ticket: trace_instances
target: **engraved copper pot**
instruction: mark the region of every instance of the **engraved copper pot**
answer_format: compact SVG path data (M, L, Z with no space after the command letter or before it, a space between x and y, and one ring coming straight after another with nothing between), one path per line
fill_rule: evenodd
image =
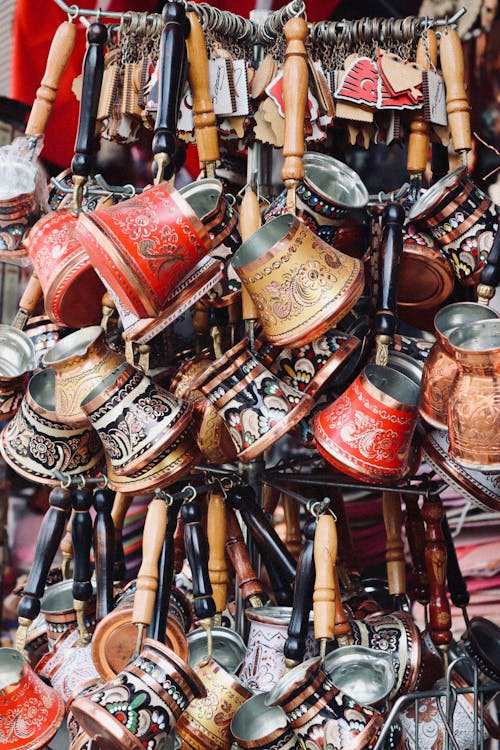
M245 642L237 632L226 627L216 626L211 629L212 643L212 658L229 673L236 674L241 666L246 652ZM187 638L189 653L189 664L195 670L199 663L207 659L208 649L208 638L207 633L203 628L199 627L188 633Z
M354 221L349 215L351 211L365 208L369 198L368 191L357 173L345 164L328 155L309 151L303 155L304 178L296 189L296 214L318 237L339 250L355 257L360 257L360 250L363 245L363 236L362 227L359 221ZM265 223L286 212L286 189L278 197L263 213Z
M83 696L79 696L72 702L71 710L80 725L102 750L145 750L164 750L168 738L172 733L180 716L194 699L207 696L205 687L191 667L164 645L151 639L146 639L141 654L130 663L111 681Z
M0 191L0 261L17 260L27 256L26 248L21 245L24 237L40 216L40 207L35 190L36 190L37 168L35 163L17 158L15 161L3 160L0 166L0 183L2 187Z
M263 334L273 345L295 347L305 345L325 333L348 313L358 300L363 290L364 278L363 268L360 261L342 254L314 235L302 221L290 214L285 214L269 222L252 234L233 256L232 264L257 307Z
M169 183L165 182L145 190L142 194L112 206L79 216L74 233L85 246L91 261L109 288L118 298L126 308L139 318L148 318L158 315L167 303L169 294L197 263L211 249L212 244L207 231L185 199Z
M230 750L232 741L230 730L230 724L235 712L253 694L245 688L239 679L225 669L212 658L207 662L198 664L196 672L206 689L206 697L199 698L192 701L177 722L176 731L183 745L194 750Z
M104 447L108 459L117 475L129 476L146 467L150 461L156 458L180 436L188 425L191 417L191 408L189 404L177 398L157 385L148 377L126 362L104 378L100 384L95 386L81 403L81 407L98 433Z
M318 450L323 457L337 469L363 481L396 481L407 475L412 467L413 438L418 418L417 403L419 388L413 380L394 369L370 363L340 397L314 417L312 427Z
M494 233L500 210L474 183L465 167L460 167L442 178L426 191L409 212L408 219L420 229L430 232L437 245L440 247L445 259L450 263L457 278L462 282L471 283L480 271L492 247Z
M454 282L454 273L449 263L443 258L439 248L428 234L416 231L415 227L410 224L404 228L403 252L400 263L398 275L397 298L398 307L405 308L415 308L427 310L441 305L452 293ZM399 311L404 318L405 309Z
M396 680L396 673L391 655L387 653L362 646L348 645L334 650L327 654L324 661L324 667L334 684L341 690L362 704L374 706L382 704L388 697L393 690Z
M448 409L448 422L450 445L449 450L452 457L462 466L488 472L500 472L500 319L486 320L455 329L450 334L448 340L457 362L458 372L450 393Z
M45 315L40 315L36 316L30 316L25 326L24 331L33 343L35 350L36 364L37 368L41 368L44 356L46 352L67 335L73 331L73 329L53 322Z
M19 410L3 430L0 436L0 450L5 460L14 471L33 482L55 486L61 482L55 471L68 476L85 476L97 473L103 460L103 449L96 432L87 426L75 427L66 424L55 411L54 374L51 370L43 370L32 376L29 382Z
M310 750L320 750L331 745L341 750L360 750L376 742L384 718L376 709L359 704L336 687L323 667L321 658L314 658L306 661L289 671L268 694L266 706L280 706L284 711L290 724L300 739L302 747L306 747Z
M34 672L20 652L12 648L0 648L0 745L3 750L37 750L48 744L57 732L64 717L64 703L54 690L43 682Z
M25 242L35 271L44 292L45 312L53 322L77 328L98 323L102 315L102 297L106 289L92 266L84 244L74 234L77 218L67 211L56 211L48 214L40 219L30 232Z
M67 579L47 587L41 600L41 613L45 620L49 644L52 648L62 635L70 631L76 630L78 626L76 612L74 608L73 590L73 579ZM85 602L84 611L84 623L88 631L92 632L96 623L96 598L94 594Z
M309 411L314 404L311 395L301 393L280 380L274 375L247 349L249 339L245 338L205 370L191 386L201 391L215 407L227 426L231 437L236 447L238 459L245 462L251 460L262 453L299 422Z
M276 706L267 706L265 702L268 697L268 693L262 693L253 696L237 709L232 719L230 727L231 733L238 746L244 750L273 750L278 748L282 750L300 750L301 746L297 736L288 722L285 714L282 709Z
M107 346L103 329L99 326L92 326L81 329L67 336L59 342L44 355L43 366L53 368L55 375L55 401L57 414L68 424L78 426L88 425L88 418L79 405L96 386L100 384L105 377L126 361L123 355L115 352Z
M419 402L419 411L424 420L434 427L442 430L448 428L448 402L452 386L458 371L457 362L448 341L449 334L456 328L479 321L497 318L498 314L491 308L472 302L462 302L446 306L436 314L434 321L436 340L429 353L424 365Z
M0 325L0 419L9 419L16 413L20 406L28 381L29 373L33 371L36 366L34 345L29 337L22 331L12 326Z

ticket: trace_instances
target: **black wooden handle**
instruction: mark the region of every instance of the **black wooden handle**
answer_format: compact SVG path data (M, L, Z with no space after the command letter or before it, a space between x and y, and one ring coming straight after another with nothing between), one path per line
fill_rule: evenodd
M163 8L162 19L164 25L160 44L158 105L152 149L154 155L163 154L168 156L169 162L165 167L163 178L170 179L174 168L173 158L176 148L176 131L179 108L186 66L186 52L185 39L189 30L189 24L186 17L185 4L174 0L168 0Z
M405 218L405 213L403 207L395 202L386 206L383 213L383 225L382 240L379 261L379 284L376 319L375 323L377 336L383 335L392 338L396 332L396 314L398 271L403 248L403 225Z
M89 512L92 502L91 490L85 489L74 490L72 501L73 516L71 533L74 553L73 598L77 601L87 601L92 595L93 591L91 581L92 572L90 562L90 552L92 540L93 523Z
M303 661L306 648L306 641L309 624L309 615L313 605L313 596L315 576L314 551L314 538L316 526L316 519L311 519L305 524L304 531L305 541L298 561L296 581L295 582L292 612L288 628L288 635L284 648L285 657L294 662L299 663Z
M86 178L95 170L95 141L96 121L104 68L104 46L107 40L107 27L100 23L92 23L87 30L87 39L88 45L85 55L83 67L83 77L78 128L75 146L75 153L71 165L72 173Z
M212 594L212 588L209 577L208 566L209 551L206 536L201 523L201 510L198 502L186 502L181 509L181 517L185 524L184 528L186 552L192 575L194 601L193 605L196 616L200 619L213 617L217 611Z
M109 489L97 489L93 496L93 502L96 513L93 541L97 593L96 618L98 622L112 610L114 598L113 593L113 562L114 540L114 526L111 513L115 493Z
M444 541L446 546L447 556L447 583L452 602L456 607L466 607L469 603L470 598L465 579L461 571L454 542L447 517L445 512L441 522Z
M480 276L480 284L495 288L499 285L500 281L500 224L495 234L494 240L486 261Z
M175 547L174 536L177 526L177 522L181 500L169 506L167 510L167 523L165 537L159 562L159 577L152 621L148 633L149 637L164 643L167 626L168 613L174 575Z
M18 608L18 616L32 620L36 618L40 611L40 600L43 595L48 573L64 533L71 508L71 493L64 489L56 488L51 491L49 498L49 507L42 522L38 536L34 559Z
M259 550L267 570L277 603L281 605L291 604L292 596L290 585L295 579L296 573L296 563L263 511L256 503L255 494L252 488L248 486L232 488L228 493L228 500L233 509L238 510L253 539Z

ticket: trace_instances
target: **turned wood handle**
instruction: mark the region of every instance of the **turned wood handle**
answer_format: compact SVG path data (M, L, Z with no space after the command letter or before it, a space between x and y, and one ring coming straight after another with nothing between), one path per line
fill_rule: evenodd
M124 523L128 510L134 500L134 495L129 493L115 492L111 514L114 530L113 559L113 580L119 581L124 579L126 571L122 535Z
M134 624L150 625L152 618L159 577L159 560L165 536L167 523L167 506L164 500L154 497L149 504L143 531L142 561L137 578L137 586L134 600L132 620Z
M33 563L18 608L18 616L26 619L33 620L37 617L40 611L40 600L43 595L48 573L62 538L71 509L71 494L67 489L55 488L51 492L49 498L49 507L42 522L38 536Z
M388 583L389 593L394 596L406 593L406 575L404 555L404 547L401 535L402 522L401 507L401 498L399 493L395 492L383 492L382 500L383 506L383 515L386 532L386 546L385 551Z
M198 502L188 502L181 507L181 516L184 522L185 545L192 576L192 581L194 601L193 605L196 616L200 619L212 618L215 614L216 610L208 569L208 559L209 555L207 539L201 521L201 509Z
M283 93L285 116L284 141L283 151L284 161L281 173L282 180L287 188L296 186L304 177L304 169L302 159L305 150L304 127L304 115L307 102L308 82L308 73L307 54L304 42L308 35L307 22L302 18L292 18L285 25L283 31L287 41L283 74Z
M429 585L426 567L425 554L425 528L420 509L417 496L403 494L406 510L406 520L405 527L413 566L413 570L416 582L415 587L415 594L418 601L422 604L426 605L429 601Z
M285 494L283 496L283 506L285 526L285 545L292 557L297 560L300 554L302 547L302 534L300 524L300 508L298 502Z
M296 573L296 563L261 508L257 505L253 489L247 486L230 489L228 493L228 500L232 507L239 511L260 553L267 570L277 603L282 604L291 604L292 596L290 585L295 579Z
M73 568L73 599L85 602L92 596L93 590L91 579L92 574L90 562L90 553L92 542L92 519L89 512L92 502L91 490L85 489L73 491L72 504L73 511L71 532L74 553Z
M93 502L96 513L94 528L93 546L94 550L95 568L97 597L96 608L96 618L98 622L112 611L114 602L113 583L114 528L111 514L115 493L107 488L94 491Z
M311 519L305 525L304 530L305 542L300 555L297 568L297 574L294 589L293 606L288 629L287 638L284 648L285 658L298 664L304 660L306 647L306 641L309 625L309 617L313 604L313 595L315 575L314 552L314 541L316 526L316 519Z
M26 136L38 136L44 133L55 101L62 76L73 51L76 37L76 24L64 20L54 34L48 55L44 74L36 94L25 131Z
M437 646L449 644L452 638L451 627L451 616L450 607L447 596L446 576L447 556L441 525L444 514L443 504L439 501L425 500L422 510L422 515L426 525L426 549L425 554L430 590L429 615L429 629L433 641Z
M182 91L186 57L186 47L185 40L188 29L186 10L184 3L169 1L163 7L162 15L163 29L160 43L158 105L152 149L154 155L164 154L168 158L163 173L163 178L168 179L172 176L174 168L173 158L176 148L176 131L180 98Z
M456 30L447 28L441 33L440 42L440 58L442 71L446 87L446 105L453 146L455 152L471 150L471 125L468 99L465 88L464 60L461 40Z
M446 546L447 556L447 577L448 587L452 602L456 606L462 608L468 606L470 599L466 581L461 571L454 542L446 514L444 512L441 524L444 541Z
M221 613L226 609L228 578L228 571L225 553L226 531L226 506L224 498L220 493L212 492L209 500L207 522L207 532L209 551L208 571L217 613Z
M202 26L196 12L189 12L187 16L190 24L190 31L186 40L187 58L189 63L188 72L188 78L193 100L193 120L196 142L200 163L217 162L220 158L217 125L209 88L209 67L204 35Z
M71 163L71 169L74 175L88 177L95 170L95 138L98 106L104 69L104 46L107 40L107 27L100 23L92 23L87 30L87 39L88 45L85 55L83 67L82 93L80 103L80 113L75 148L75 154Z
M180 573L182 569L186 555L185 549L184 532L184 523L180 515L177 517L177 525L174 534L174 569L175 573Z
M338 538L339 542L338 546L339 558L350 577L361 577L361 566L353 544L351 532L346 512L344 499L341 492L336 490L330 490L330 507L333 511L336 517L336 525Z
M407 167L408 173L424 174L427 163L431 129L431 124L425 121L423 109L418 109L413 115L410 124L410 131L408 141ZM424 40L424 34L420 38L417 47L416 58L416 62L422 70L428 70L437 63L437 40L435 32L431 29L426 30L427 40L427 45Z
M395 202L386 206L383 213L383 221L382 242L379 261L379 286L375 326L377 336L388 336L392 339L396 331L397 320L396 315L397 291L399 264L403 250L403 225L405 218L405 213L403 207Z
M500 282L500 225L495 234L492 246L488 255L487 259L480 276L480 282L477 288L478 302L487 305L495 293L496 288Z
M338 541L336 527L334 519L328 512L318 518L314 542L314 560L316 574L313 597L314 631L315 639L332 639L335 635L335 578L334 574L336 562Z
M21 297L19 304L19 308L27 313L32 314L43 294L42 288L39 279L34 273L30 278Z
M262 584L258 578L250 561L247 547L245 543L241 529L235 514L232 508L226 508L226 539L225 548L237 576L242 598L246 601L253 597L261 599L265 596L265 590Z
M62 554L70 558L74 557L73 556L73 545L71 536L71 532L72 516L70 516L64 535L60 543L60 549Z
M261 225L260 207L256 193L249 187L247 187L243 196L239 213L239 229L242 241L245 242ZM244 320L254 320L258 319L258 312L255 303L243 283L241 288L242 298L242 315Z
M167 511L167 522L164 541L162 547L159 563L159 578L152 619L150 629L147 634L154 639L163 643L165 642L165 636L167 629L167 624L170 601L174 576L174 537L177 527L180 506L182 501L177 501L168 506Z

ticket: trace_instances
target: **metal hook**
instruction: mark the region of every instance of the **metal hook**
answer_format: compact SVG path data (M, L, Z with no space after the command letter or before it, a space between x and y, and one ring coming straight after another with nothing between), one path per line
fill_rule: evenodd
M72 23L78 16L79 14L79 8L76 4L74 5L69 6L67 14L68 17L68 21Z

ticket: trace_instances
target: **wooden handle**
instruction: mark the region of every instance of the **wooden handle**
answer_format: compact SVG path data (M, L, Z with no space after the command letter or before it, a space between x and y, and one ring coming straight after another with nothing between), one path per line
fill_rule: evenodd
M60 543L60 550L63 556L72 559L73 555L73 547L71 535L72 516L71 515L66 528L65 533Z
M281 495L281 491L275 488L268 485L264 485L262 492L262 506L264 513L270 517L274 515L275 511L280 500Z
M114 540L114 530L111 512L115 495L110 489L97 489L94 493L93 502L96 513L93 542L94 553L97 596L96 611L96 619L100 622L113 608L114 599L113 586L113 562Z
M228 571L225 553L226 531L226 506L223 495L212 491L209 501L207 523L207 533L209 548L209 554L208 569L217 613L221 613L226 609L228 578Z
M386 548L385 552L389 593L394 596L406 593L406 577L403 541L401 535L402 520L401 511L401 498L399 493L395 492L383 492L383 515L386 532Z
M316 639L332 639L335 634L335 587L334 570L336 562L338 541L335 521L329 513L325 513L318 519L314 542L314 559L316 574L313 597L314 631Z
M184 523L179 514L177 521L177 525L174 534L174 569L175 573L181 573L186 555L185 549L184 532Z
M431 129L431 125L424 119L423 108L414 112L410 124L410 131L408 141L407 169L410 174L424 174L427 163ZM416 55L416 62L422 70L428 70L437 63L437 40L435 32L430 28L425 32L427 39L422 35L419 40Z
M422 510L422 515L426 525L426 548L425 555L430 588L429 617L429 630L434 644L438 646L449 644L452 638L451 625L451 616L450 607L447 596L446 578L447 556L441 525L444 511L441 501L425 500Z
M78 128L75 146L75 154L72 160L71 167L73 174L86 179L95 169L95 140L97 113L104 68L104 46L107 40L107 27L100 23L92 23L87 30L87 39L88 45L84 60L82 90Z
M425 606L429 601L429 585L426 567L425 556L425 529L417 497L409 494L403 494L406 510L406 521L405 526L413 567L413 572L415 580L415 594L418 601Z
M468 606L470 599L466 581L461 571L452 534L449 525L446 514L444 512L441 523L442 531L447 553L447 581L452 603L457 607L463 608Z
M316 526L316 519L311 519L305 525L304 532L305 542L298 562L296 579L294 589L293 606L288 629L287 638L284 648L285 658L297 664L303 661L306 649L306 641L309 625L309 616L313 603L313 594L315 575L314 552L314 541Z
M64 20L54 34L47 59L45 71L40 86L37 91L25 131L26 136L38 136L44 133L55 101L62 76L73 51L76 37L76 24Z
M265 590L262 584L258 578L250 561L247 547L244 541L240 526L232 508L226 508L226 539L225 548L237 576L238 582L242 597L246 601L250 600L254 597L261 599L265 594Z
M377 336L387 336L392 339L396 331L397 320L396 316L397 288L399 264L403 250L403 226L405 215L403 207L395 202L386 206L383 213L383 222L382 243L379 262L379 286L375 327Z
M120 581L124 579L126 571L125 564L122 535L125 518L128 510L134 498L134 494L117 492L114 498L111 514L114 530L113 559L113 581Z
M158 567L159 571L159 580L158 585L149 635L156 640L164 643L167 626L168 615L174 577L174 537L177 527L180 507L182 500L169 504L167 511L167 521L166 530Z
M167 526L167 507L165 501L155 497L150 501L143 531L142 560L137 579L137 585L133 608L132 623L147 625L151 623L159 576L158 565Z
M456 30L447 28L441 33L440 42L440 58L442 71L446 87L446 105L453 146L455 152L471 150L471 125L468 99L465 89L464 59L461 41Z
M335 605L334 630L335 638L344 638L351 633L351 629L350 624L347 618L346 612L343 605L337 568L335 565L333 573L335 594L334 592Z
M217 124L209 89L209 69L208 60L203 29L197 14L190 11L187 15L190 26L190 31L186 41L187 57L189 63L188 78L193 100L192 112L195 135L199 158L201 164L214 163L220 159Z
M304 178L304 170L302 159L305 150L304 129L304 115L307 102L308 82L308 73L307 54L304 42L308 35L307 22L302 18L292 18L285 25L283 30L287 41L283 74L283 93L285 116L284 141L283 151L284 161L281 173L282 180L287 188L294 187Z
M32 274L21 297L19 304L19 308L27 313L32 314L43 294L42 288L38 277L34 274Z
M178 2L167 1L164 6L162 13L163 29L160 44L159 68L160 72L158 95L158 106L152 148L158 170L155 176L155 182L170 178L173 174L174 166L173 159L176 148L176 130L180 98L183 86L186 56L186 50L185 39L188 28L185 4Z
M194 601L193 605L196 616L200 619L212 618L215 614L216 610L208 569L208 560L209 554L207 540L201 521L201 509L198 501L185 503L182 507L181 516L184 522L185 544L187 556L192 574L192 580Z
M500 282L500 225L495 234L492 246L489 253L485 264L480 276L480 282L477 289L478 302L487 306L495 294L496 288Z
M285 545L292 557L297 560L302 549L302 534L300 524L300 508L297 501L296 501L285 494L283 497L283 505L285 525Z
M261 219L259 202L256 193L249 187L247 187L242 200L239 213L239 230L243 243L261 226ZM254 302L247 290L244 284L242 284L242 312L244 320L254 320L258 319L258 312Z
M289 585L295 580L296 572L296 563L261 508L257 504L255 500L255 494L250 486L232 488L228 494L228 500L233 508L239 511L259 550L269 576L276 600L279 604L288 605L292 602L292 593Z
M33 563L18 608L18 617L34 620L40 612L40 599L43 595L48 573L62 538L71 508L71 496L70 491L56 488L51 491L49 498L49 507L42 522L38 536Z
M87 489L73 491L72 504L73 510L72 527L71 531L74 554L73 569L73 599L83 602L88 601L92 595L93 589L91 581L92 572L90 562L90 553L92 542L92 519L89 512L92 502L91 492Z

